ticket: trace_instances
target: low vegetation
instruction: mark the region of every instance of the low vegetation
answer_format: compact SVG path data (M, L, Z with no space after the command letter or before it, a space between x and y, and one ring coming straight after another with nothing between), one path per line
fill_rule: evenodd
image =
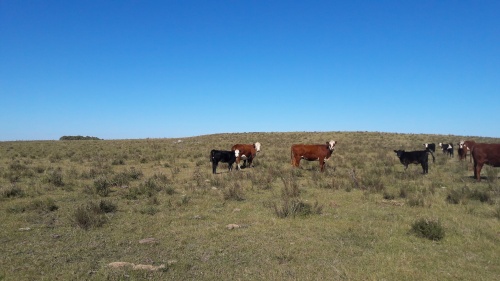
M423 175L420 165L410 165L405 172L393 150L421 150L426 142L457 142L463 139L500 143L500 139L442 135L371 133L367 132L251 133L210 135L178 139L113 140L79 139L64 141L0 142L0 240L3 244L0 262L0 280L218 280L222 279L265 280L496 280L500 274L500 187L498 168L484 167L482 181L478 184L472 177L472 163L448 157L437 150L435 163L429 162L429 174ZM211 149L229 150L234 143L252 143L258 141L263 145L254 163L255 167L229 172L226 164L221 163L217 174L213 176L208 155ZM301 161L300 168L291 168L290 147L293 143L322 143L332 139L339 141L322 174L318 162Z

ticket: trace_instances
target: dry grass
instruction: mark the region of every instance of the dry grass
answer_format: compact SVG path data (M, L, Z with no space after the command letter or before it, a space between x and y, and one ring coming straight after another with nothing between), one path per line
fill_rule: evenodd
M422 175L420 166L411 165L406 172L394 154L393 149L421 150L424 142L458 142L462 136L392 134L359 132L304 133L257 133L209 135L190 138L100 141L0 142L0 241L2 245L0 264L0 280L125 280L157 280L218 279L271 280L281 279L316 280L412 279L417 280L495 280L500 274L500 187L497 168L486 168L484 181L477 183L472 179L471 164L436 153L436 163L429 163L429 175ZM228 149L235 143L251 143L262 142L262 150L254 162L255 167L229 173L222 165L220 174L212 175L208 154L211 149ZM326 165L324 173L320 173L318 162L301 161L301 168L293 169L290 164L290 146L294 143L321 143L331 139L338 141L336 151ZM439 222L439 230L445 233L438 242L414 235L415 222ZM125 262L158 270L140 270L133 266L114 268L107 266L114 262ZM476 141L496 142L500 140L475 137ZM154 243L138 243L144 238L153 238ZM227 228L231 223L239 227Z

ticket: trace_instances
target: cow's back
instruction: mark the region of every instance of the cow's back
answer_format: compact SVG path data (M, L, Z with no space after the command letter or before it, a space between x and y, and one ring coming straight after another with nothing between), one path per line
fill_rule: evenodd
M232 146L231 150L239 150L240 154L240 155L244 155L248 157L252 156L253 157L255 156L256 152L254 145L248 144L236 144Z

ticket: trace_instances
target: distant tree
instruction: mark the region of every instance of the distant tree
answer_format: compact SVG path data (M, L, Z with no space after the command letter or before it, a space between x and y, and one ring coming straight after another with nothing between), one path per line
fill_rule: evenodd
M79 135L77 136L63 136L58 140L102 140L96 137L84 136Z

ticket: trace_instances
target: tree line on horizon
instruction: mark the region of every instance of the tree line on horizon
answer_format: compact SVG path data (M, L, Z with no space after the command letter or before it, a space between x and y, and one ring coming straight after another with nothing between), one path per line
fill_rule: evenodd
M83 136L79 135L77 136L63 136L58 140L101 140L100 138L88 136Z

